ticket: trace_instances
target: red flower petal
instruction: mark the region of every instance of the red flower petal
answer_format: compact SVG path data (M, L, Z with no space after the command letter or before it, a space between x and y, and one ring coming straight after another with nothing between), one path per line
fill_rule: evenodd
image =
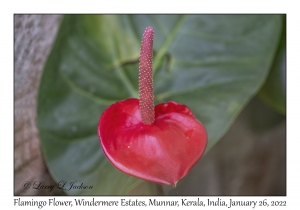
M116 103L107 108L101 116L98 127L98 133L104 153L114 166L125 173L142 179L162 184L170 184L175 185L177 181L186 175L203 154L205 150L207 142L207 134L203 125L195 118L190 110L187 106L171 102L160 104L155 106L155 120L153 124L147 125L142 122L138 99L127 99Z

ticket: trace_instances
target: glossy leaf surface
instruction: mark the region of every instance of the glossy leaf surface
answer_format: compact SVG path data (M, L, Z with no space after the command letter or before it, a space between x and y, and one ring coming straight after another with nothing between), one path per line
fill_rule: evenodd
M112 164L125 173L142 179L161 184L167 184L175 186L178 181L185 176L196 163L204 153L207 143L207 134L204 127L194 116L191 111L184 105L171 102L159 104L155 106L155 121L149 125L142 123L140 104L138 99L126 99L128 100L119 101L105 110L100 119L98 128L99 138L105 154Z

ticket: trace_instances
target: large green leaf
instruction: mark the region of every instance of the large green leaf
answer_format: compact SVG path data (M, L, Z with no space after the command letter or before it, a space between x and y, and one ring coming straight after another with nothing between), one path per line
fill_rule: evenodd
M259 96L268 104L280 113L284 115L286 114L286 29L285 24L286 26L286 19L284 15L282 18L283 24L281 36L280 41L275 58L274 59L270 72L266 81L259 93Z
M63 18L57 38L44 69L41 81L38 98L38 124L42 147L47 165L52 175L58 181L76 181L85 185L92 185L94 189L66 191L72 195L102 195L125 194L141 181L120 172L109 163L102 152L97 135L97 126L100 115L111 103L131 97L138 97L138 61L141 38L146 26L152 26L155 32L154 41L154 88L156 103L165 102L171 100L188 105L200 121L206 126L209 138L208 151L227 130L237 115L264 82L277 48L281 27L280 17L276 15L78 15L68 15Z

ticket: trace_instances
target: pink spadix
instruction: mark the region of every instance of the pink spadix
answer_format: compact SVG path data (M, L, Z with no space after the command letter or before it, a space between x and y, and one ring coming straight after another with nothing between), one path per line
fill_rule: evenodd
M108 107L103 113L100 118L98 126L98 133L101 145L105 155L108 159L116 168L125 173L141 179L162 184L171 184L175 186L178 180L184 177L203 155L207 144L207 134L205 128L194 116L191 110L185 105L176 103L172 101L154 106L152 66L153 40L154 32L151 27L147 27L143 36L140 55L139 78L139 89L140 99L130 98L115 103Z

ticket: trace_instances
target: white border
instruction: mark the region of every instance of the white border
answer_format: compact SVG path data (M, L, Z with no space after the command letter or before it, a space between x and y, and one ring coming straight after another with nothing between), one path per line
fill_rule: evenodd
M299 200L299 179L300 175L299 171L299 141L300 113L299 94L300 90L299 65L298 61L300 56L299 35L299 8L295 1L266 1L258 0L243 2L237 0L233 1L190 1L192 0L166 2L154 0L145 2L128 0L118 1L85 1L81 2L71 1L39 1L35 0L33 1L5 1L5 3L1 3L1 33L0 37L1 47L1 72L0 70L2 103L1 108L1 156L0 160L1 168L1 206L13 207L13 199L18 198L13 196L13 131L13 35L13 14L16 13L198 13L287 13L287 121L287 200L289 209L297 209ZM34 199L39 200L48 199L51 197L22 197L22 199ZM267 197L265 199L284 200L286 197ZM109 200L121 199L119 197L105 197ZM262 199L262 197L244 197L246 199ZM60 197L59 200L70 199L75 199L72 197ZM180 199L180 197L168 197L168 199ZM140 199L148 199L148 197L136 197ZM232 197L224 197L229 200ZM201 199L207 199L207 196ZM238 199L243 197L234 197Z

